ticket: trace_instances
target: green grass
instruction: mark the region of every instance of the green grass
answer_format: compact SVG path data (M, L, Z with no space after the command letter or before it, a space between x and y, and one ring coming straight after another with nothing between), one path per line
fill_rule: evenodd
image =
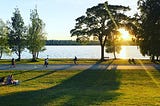
M73 64L73 59L49 59L49 64ZM100 63L103 64L108 64L112 62L112 64L129 64L128 59L120 59L112 60L114 59L110 59L106 60ZM37 59L37 62L31 62L31 59L22 59L21 61L17 61L16 64L44 64L44 59ZM80 64L95 64L101 62L97 59L78 59L77 63ZM0 64L11 64L11 60L7 59L1 59L0 62ZM149 60L144 59L146 60L141 59L141 62L144 64L155 64ZM135 59L136 64L140 64L138 60ZM156 63L159 64L159 62Z
M73 59L49 59L49 64L73 64ZM31 59L21 59L21 61L16 61L16 64L44 64L44 59L37 59L37 62L31 62ZM97 59L78 59L77 63L78 62L80 64L94 64L100 61ZM0 62L0 64L11 64L11 60L7 59L1 59ZM113 60L109 60L107 61L102 62L104 63L108 63Z
M150 106L160 105L160 95L159 91L160 81L160 72L157 70L147 70L154 79L154 80L158 82L158 86L148 74L147 74L145 70L91 70L87 70L79 71L80 70L70 71L1 71L0 76L6 76L13 73L15 79L20 80L20 85L14 86L15 85L4 86L0 86L0 106L87 106L91 105L112 106L123 106L136 105L141 106L145 105Z

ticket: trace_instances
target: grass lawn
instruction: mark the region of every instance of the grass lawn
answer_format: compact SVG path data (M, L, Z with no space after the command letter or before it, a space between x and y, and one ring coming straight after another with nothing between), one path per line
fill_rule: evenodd
M73 59L49 59L49 64L73 64ZM111 59L106 60L100 63L103 64L108 64L112 62L112 64L129 64L128 59L115 59L117 60ZM16 64L44 64L44 59L36 59L39 61L35 62L31 62L31 59L22 59L21 61L17 61ZM95 64L101 62L97 59L78 59L77 63L80 64ZM0 64L11 64L11 60L7 59L1 59L0 62ZM149 60L145 59L141 59L141 62L144 64L155 64ZM135 59L136 64L141 64L138 62L140 61ZM159 64L159 62L156 63Z
M19 79L21 83L16 86L12 85L6 86L0 86L0 106L58 106L86 106L90 105L113 106L120 106L137 105L141 106L145 105L150 106L160 105L160 92L159 94L160 86L160 72L157 70L147 70L147 72L144 70L86 70L80 71L76 70L74 71L0 71L0 76L6 76L13 73L15 79Z

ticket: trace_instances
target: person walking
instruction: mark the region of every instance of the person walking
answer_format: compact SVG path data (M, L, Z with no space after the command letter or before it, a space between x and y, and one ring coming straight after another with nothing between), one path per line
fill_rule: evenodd
M48 59L47 57L44 61L44 66L48 67Z
M73 58L74 64L77 64L77 57L75 56L74 60Z
M15 60L16 59L12 58L11 63L11 67L15 67Z

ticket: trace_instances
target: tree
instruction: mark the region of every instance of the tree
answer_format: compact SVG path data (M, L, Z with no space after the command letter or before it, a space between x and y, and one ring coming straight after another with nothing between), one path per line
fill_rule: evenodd
M20 12L18 8L15 8L15 12L13 12L13 17L11 17L11 21L12 21L10 24L9 29L10 29L8 37L9 37L9 45L12 50L13 51L17 54L18 58L17 60L20 61L21 57L21 54L24 49L26 46L26 41L25 43L26 39L26 33L25 35L26 29L24 25L24 22L21 16Z
M160 30L159 32L160 26L160 10L159 12L160 8L160 0L140 0L138 1L138 5L140 12L139 17L141 25L142 30L143 30L140 35L139 38L140 36L140 48L141 52L143 55L147 55L150 56L152 61L156 60L155 59L155 55L156 56L158 61L160 54L159 54L160 52Z
M46 39L44 31L44 26L45 26L43 22L39 17L37 10L38 9L33 9L35 10L32 10L30 15L31 25L29 25L29 27L27 37L27 48L32 54L32 61L36 61L36 58L38 58L38 55L40 51L44 51L46 49L44 48Z
M121 49L120 40L118 34L119 36L119 32L117 31L112 31L112 33L107 37L107 41L105 47L106 45L106 52L109 53L113 53L114 57L115 60L116 58L116 52L119 53Z
M3 52L4 53L8 53L6 54L10 53L10 51L8 43L8 35L7 37L8 33L8 29L5 23L0 19L0 60L2 57Z
M108 25L108 23L112 22L110 23L114 24L111 20L117 15L118 11L124 11L122 12L129 10L129 7L120 6L114 5L108 5L108 3L106 2L104 3L96 5L98 6L94 6L92 7L87 9L86 14L76 19L76 23L75 28L70 31L72 37L73 36L77 36L77 41L88 41L91 36L96 37L97 37L100 43L101 49L101 61L105 60L104 59L104 47L107 40L107 36L111 34L112 28L111 29ZM110 13L106 11L106 7L105 6L106 4L109 9ZM113 17L110 17L112 13ZM124 14L120 14L118 15L122 15ZM118 20L118 17L117 18Z

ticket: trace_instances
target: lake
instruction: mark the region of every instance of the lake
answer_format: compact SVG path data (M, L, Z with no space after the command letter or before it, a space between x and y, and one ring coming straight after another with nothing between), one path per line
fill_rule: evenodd
M50 58L74 58L76 56L79 58L95 59L99 59L101 54L100 49L101 49L100 46L79 46L75 45L77 46L46 46L47 51L41 52L40 51L39 58L46 58L48 54L49 59ZM130 58L141 59L149 59L149 58L147 55L146 57L142 56L137 46L122 46L121 51L118 55L117 53L117 58L121 58L126 59ZM29 52L28 50L24 50L26 51L22 52L22 59L27 59L32 58L32 56ZM2 57L2 59L6 59L17 58L17 56L14 52L11 56L8 56L4 54ZM104 51L105 53L105 57L108 57L113 58L113 54L111 53L107 53Z

